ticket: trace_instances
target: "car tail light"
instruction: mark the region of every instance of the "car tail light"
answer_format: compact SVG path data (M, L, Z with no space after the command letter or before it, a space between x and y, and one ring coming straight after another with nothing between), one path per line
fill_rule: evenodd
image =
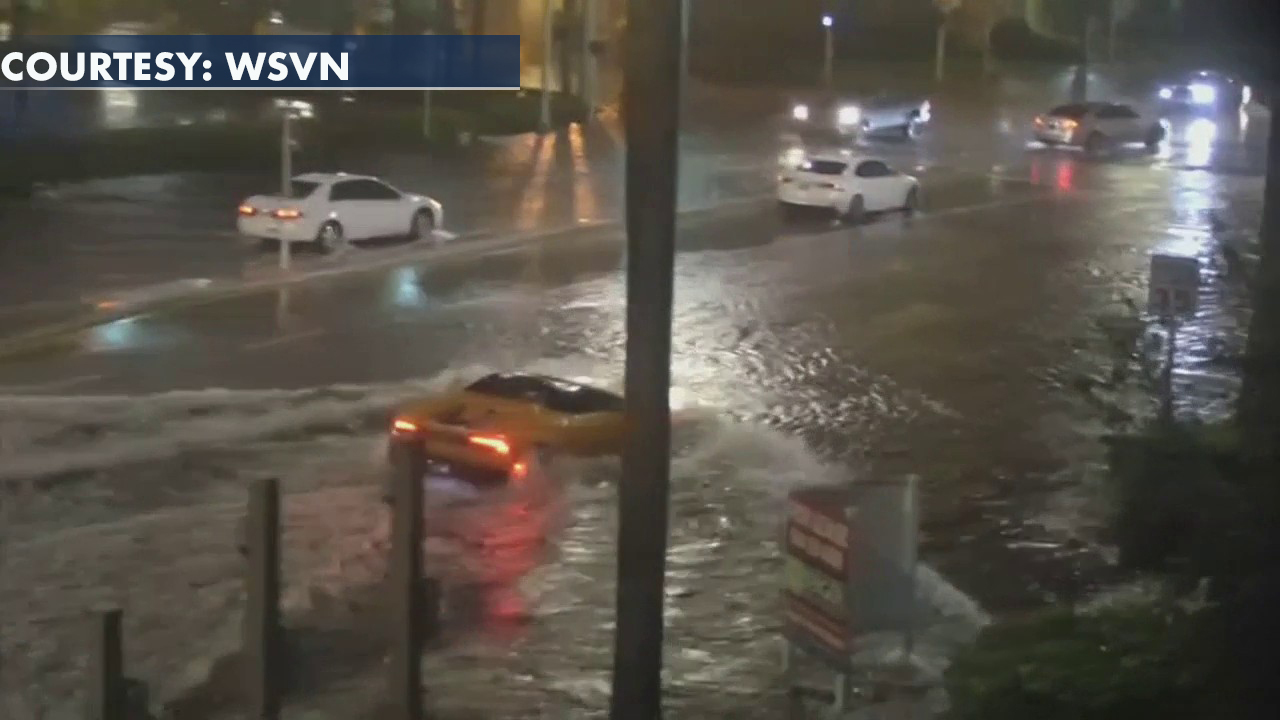
M416 433L418 430L418 426L411 421L404 419L395 419L392 425L392 432L396 434L407 434Z
M302 214L300 210L292 208L281 208L283 209L278 209L272 214L278 219L296 219L302 217Z
M502 455L506 455L510 454L510 447L506 440L498 437L476 435L469 437L469 443L487 448Z
M257 214L257 209L249 205L241 204L238 209L239 214L243 216L253 216Z
M518 482L525 480L528 474L528 466L523 462L517 462L512 467L510 475L511 479Z
M1072 130L1076 128L1078 124L1077 120L1071 119L1063 119L1059 121L1059 125L1064 129L1068 130Z

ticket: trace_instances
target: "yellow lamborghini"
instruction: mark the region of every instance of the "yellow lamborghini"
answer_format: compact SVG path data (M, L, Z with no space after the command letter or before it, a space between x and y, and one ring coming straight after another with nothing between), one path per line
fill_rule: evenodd
M426 461L447 473L470 477L519 478L527 471L527 459L533 453L545 451L580 456L620 454L624 428L624 398L597 388L547 376L527 374L489 374L455 392L425 399L405 407L396 415L391 428L393 438L411 437L420 441Z

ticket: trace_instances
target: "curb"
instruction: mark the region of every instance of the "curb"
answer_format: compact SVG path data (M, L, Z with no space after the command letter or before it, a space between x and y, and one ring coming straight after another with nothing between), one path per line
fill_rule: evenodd
M204 305L220 300L260 291L346 276L356 276L403 264L431 263L476 254L498 252L532 242L543 242L556 236L621 227L621 220L611 219L585 222L554 228L488 237L484 231L463 235L444 245L421 247L418 251L381 257L364 264L318 269L252 280L213 280L189 293L140 300L133 305L96 311L59 323L55 323L0 340L0 362L18 359L70 344L70 336L88 329L130 317L145 316L159 311ZM773 195L758 194L678 211L680 218L692 218L749 206ZM179 280L156 284L167 285L183 282Z

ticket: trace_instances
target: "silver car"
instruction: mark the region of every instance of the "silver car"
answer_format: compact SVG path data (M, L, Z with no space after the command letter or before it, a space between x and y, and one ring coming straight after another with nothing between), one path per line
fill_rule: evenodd
M859 97L828 95L816 95L794 101L789 108L788 129L803 138L818 136L826 138L852 138L884 132L893 132L908 138L915 137L932 119L931 105L927 99L903 96L894 96L884 92L868 97Z
M1058 106L1034 119L1033 134L1035 139L1048 146L1078 146L1093 154L1099 154L1126 144L1141 143L1154 151L1166 135L1165 125L1157 118L1146 116L1130 105L1110 102L1085 102Z

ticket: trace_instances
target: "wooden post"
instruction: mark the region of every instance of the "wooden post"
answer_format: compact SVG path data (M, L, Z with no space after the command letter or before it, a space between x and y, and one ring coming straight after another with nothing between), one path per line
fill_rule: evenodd
M98 615L94 635L94 651L89 663L89 685L86 707L86 720L126 720L126 708L125 685L123 674L122 611L117 608Z
M418 436L393 439L390 454L392 502L391 546L389 568L391 622L389 627L391 648L388 679L393 720L422 720L421 654L424 637L422 551L423 530L422 525L423 502L422 481L425 468Z
M244 681L247 692L247 716L253 720L275 720L279 719L283 658L279 603L280 581L279 532L279 492L277 479L264 479L255 483L250 492L246 532L246 605L243 621L242 651L246 660Z

